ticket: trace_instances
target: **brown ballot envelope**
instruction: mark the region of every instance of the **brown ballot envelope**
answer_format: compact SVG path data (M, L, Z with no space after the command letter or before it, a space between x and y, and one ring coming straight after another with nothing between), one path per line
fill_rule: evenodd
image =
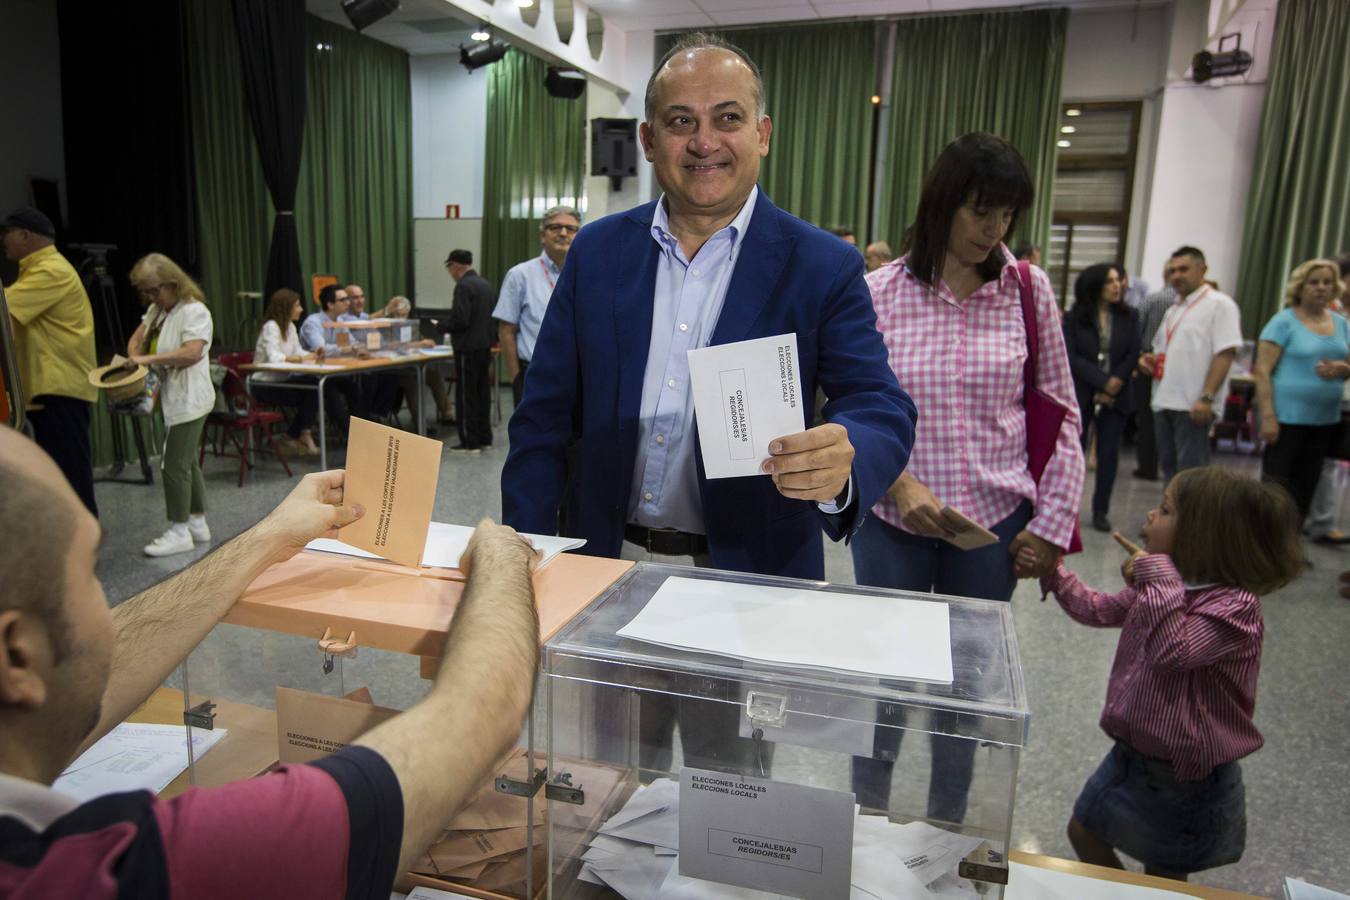
M963 550L977 549L998 542L998 537L992 532L968 518L950 506L942 508L941 514L948 529L953 533L953 537L944 537L945 540Z
M442 448L441 442L354 417L350 421L344 492L344 500L348 505L360 503L365 509L365 516L338 532L338 540L406 566L420 567L428 534L437 486Z
M321 758L345 746L375 726L397 715L399 710L380 707L360 700L318 694L277 686L276 691L278 753L281 763L302 763Z

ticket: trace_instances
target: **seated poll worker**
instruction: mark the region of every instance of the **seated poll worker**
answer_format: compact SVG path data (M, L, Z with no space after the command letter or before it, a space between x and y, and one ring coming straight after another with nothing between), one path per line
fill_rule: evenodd
M527 375L524 396L509 425L510 451L502 476L504 520L521 531L553 534L557 529L565 482L571 477L570 532L589 541L584 552L613 557L689 556L720 569L822 579L822 528L835 540L850 534L902 470L914 436L915 409L888 366L857 249L777 208L755 184L772 135L758 68L742 51L717 38L696 34L682 37L661 61L648 83L641 141L664 193L660 200L586 225L575 238L546 313ZM810 426L811 405L803 406L803 431L776 437L762 469L771 476L705 480L696 432L686 350L795 332L801 369L801 397L814 397L818 383L828 397L823 424ZM566 449L578 441L577 472L567 472Z
M526 377L523 399L509 423L510 451L502 476L504 521L521 531L554 534L562 515L570 535L587 539L586 552L604 556L682 562L744 572L823 579L822 528L834 541L851 534L902 470L914 438L915 408L890 370L865 281L862 257L854 247L778 209L756 185L762 157L768 154L772 127L757 66L742 51L719 39L697 34L683 37L661 61L648 83L641 141L664 193L661 200L588 224L575 237L549 304ZM824 424L814 425L812 404L802 407L802 431L771 437L762 476L705 479L694 419L687 350L788 333L796 334L803 399L825 390ZM769 754L736 735L741 711L736 704L674 699L672 694L644 694L641 703L641 763L646 769L669 769L674 722L679 719L686 765L707 768L765 767ZM597 721L621 721L623 710L597 710Z
M166 802L145 791L109 795L81 804L50 785L77 755L133 712L211 629L259 573L297 553L307 542L357 518L363 511L344 504L342 470L310 474L261 522L179 573L110 610L95 571L101 531L47 454L8 427L0 427L0 798L0 897L152 898L189 897L387 899L396 876L410 867L465 801L476 793L516 737L531 696L538 657L538 628L530 576L534 553L511 529L482 522L468 548L469 582L449 630L440 673L424 700L325 759L214 788L194 789Z

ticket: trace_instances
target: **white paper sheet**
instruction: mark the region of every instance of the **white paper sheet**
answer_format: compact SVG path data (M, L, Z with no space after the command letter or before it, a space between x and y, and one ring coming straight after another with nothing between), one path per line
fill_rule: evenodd
M271 363L265 365L265 371L312 372L331 372L344 370L345 366L316 363Z
M670 779L657 779L645 788L633 794L623 809L613 815L600 829L600 835L648 845L654 845L677 850L679 845L678 783Z
M458 569L460 557L467 546L474 527L434 522L430 526L422 559L422 566ZM536 548L545 552L540 564L541 568L563 552L585 546L586 540L542 535L522 534ZM335 539L320 538L307 544L307 549L373 559L383 558Z
M77 758L53 784L55 790L84 802L108 794L140 790L161 791L187 769L186 726L121 723ZM199 759L227 734L227 729L193 729L193 745L195 758Z
M795 334L786 334L688 351L691 387L706 477L710 479L763 474L760 466L768 457L771 440L805 431L804 405L815 403L813 398L802 398Z
M855 845L863 847L881 847L900 860L921 885L929 884L947 873L956 871L960 861L982 843L981 838L953 833L922 822L914 822L903 824L892 823L882 816L859 816L855 821Z
M669 578L632 621L618 631L618 636L666 646L793 666L814 667L894 678L951 684L953 677L948 606L942 602L752 585L702 579Z
M1005 891L1004 900L1175 900L1186 895L1173 891L1094 879L1040 867L1010 862L1009 883Z

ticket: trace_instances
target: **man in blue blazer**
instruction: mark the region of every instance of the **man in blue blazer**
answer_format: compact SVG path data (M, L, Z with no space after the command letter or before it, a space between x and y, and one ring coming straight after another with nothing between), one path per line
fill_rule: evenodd
M745 53L714 37L687 36L660 62L648 85L641 142L665 195L662 200L588 224L575 238L543 322L520 405L509 423L510 451L502 476L504 521L522 532L555 533L562 511L570 534L587 539L590 554L618 557L626 539L650 553L687 556L727 570L823 579L822 528L835 541L850 534L903 470L912 446L916 411L890 370L856 248L780 210L757 187L760 161L767 153L771 129L758 70ZM776 439L762 476L706 480L693 419L686 350L795 332L802 380L800 397L813 398L819 384L828 399L818 426L807 403L802 431Z

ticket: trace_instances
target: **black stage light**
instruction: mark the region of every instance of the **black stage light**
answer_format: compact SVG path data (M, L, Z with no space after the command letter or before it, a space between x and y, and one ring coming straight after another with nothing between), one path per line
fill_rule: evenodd
M569 99L576 99L584 93L586 86L585 76L574 70L549 65L544 84L549 95L556 98Z
M396 11L400 8L400 0L342 0L341 7L355 30L359 32Z
M1194 55L1192 62L1192 78L1197 83L1203 83L1213 78L1241 75L1249 70L1253 62L1251 54L1241 49L1241 34L1225 35L1220 41L1219 52L1202 51ZM1224 51L1224 43L1230 38L1236 38L1235 50Z
M460 62L470 72L476 69L499 61L507 52L509 45L501 41L495 39L485 42L477 43L469 47L460 46Z

